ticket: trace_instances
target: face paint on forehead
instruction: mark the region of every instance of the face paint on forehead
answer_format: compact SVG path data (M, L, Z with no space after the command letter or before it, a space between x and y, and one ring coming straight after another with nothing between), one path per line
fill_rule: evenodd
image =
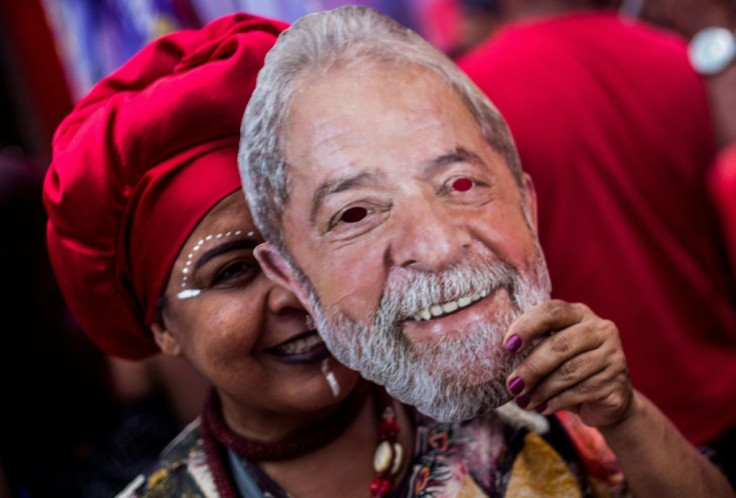
M192 270L192 265L196 254L204 245L208 245L214 241L235 236L239 236L243 234L243 230L234 230L232 231L222 232L215 234L208 234L199 240L188 254L186 260L184 267L182 270L182 276L180 286L182 290L177 293L176 297L181 300L195 297L201 294L202 289L191 288L187 288L189 281L189 275ZM253 231L248 231L245 236L251 237L256 233Z

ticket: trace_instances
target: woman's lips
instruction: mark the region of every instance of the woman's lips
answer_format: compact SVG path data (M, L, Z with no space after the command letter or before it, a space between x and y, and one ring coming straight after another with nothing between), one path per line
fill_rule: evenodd
M274 347L268 348L265 352L275 357L278 361L286 363L312 363L321 361L329 355L329 353L323 341L316 331L308 331L297 336Z

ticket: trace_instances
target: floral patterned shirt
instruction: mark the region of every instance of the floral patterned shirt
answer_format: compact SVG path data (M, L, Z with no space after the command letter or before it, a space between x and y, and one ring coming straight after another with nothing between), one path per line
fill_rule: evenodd
M540 434L525 427L511 424L494 413L462 423L439 423L417 414L415 447L410 468L391 493L391 498L550 497L602 498L628 496L628 491L612 456L597 432L584 426L571 414L548 417L549 429ZM211 498L245 496L249 498L288 498L288 494L251 462L237 457L228 462L226 457L215 462L218 452L205 451L207 436L198 419L188 427L162 453L158 464L146 475L141 475L119 494L119 498L198 497ZM243 493L236 490L245 489L228 476L229 482L222 483L224 474L247 476L249 489L259 490ZM228 473L218 472L213 467L228 468Z

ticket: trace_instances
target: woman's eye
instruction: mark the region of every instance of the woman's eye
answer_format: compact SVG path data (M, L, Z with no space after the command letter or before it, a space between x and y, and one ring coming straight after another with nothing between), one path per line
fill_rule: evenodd
M342 212L339 218L340 221L346 223L355 223L360 221L365 218L368 214L368 210L363 207L352 207Z
M238 282L244 279L250 280L259 270L259 266L255 263L244 261L238 261L227 265L217 272L212 282L212 286L223 285L230 283Z
M473 187L474 183L470 178L465 177L461 177L452 181L451 186L454 191L464 192L468 191Z

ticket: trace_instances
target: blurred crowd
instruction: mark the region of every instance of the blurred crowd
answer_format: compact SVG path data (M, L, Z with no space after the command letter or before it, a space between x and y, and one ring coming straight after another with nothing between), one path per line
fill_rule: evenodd
M570 130L580 123L558 119L566 101L555 99L578 81L589 78L587 90L616 83L641 96L642 106L661 97L644 82L651 77L642 70L603 82L605 71L590 73L577 67L581 59L555 61L552 49L534 60L533 41L518 53L528 58L514 60L508 49L516 33L508 29L537 16L554 16L556 11L537 11L532 0L376 0L361 3L381 10L414 29L454 59L507 115L525 166L529 165L543 205L566 205L575 216L547 208L540 233L558 295L572 301L592 294L583 284L601 277L597 313L617 320L632 363L632 373L666 409L694 444L736 445L734 408L725 416L714 416L714 430L699 426L695 411L723 411L724 396L736 399L733 377L718 377L717 366L736 374L736 271L735 165L717 153L733 149L736 87L710 80L702 88L703 102L710 102L710 115L692 111L698 122L683 122L677 111L646 117L666 131L685 138L700 134L689 157L700 164L685 164L668 179L663 178L671 164L655 149L634 149L639 131L608 117L603 125L591 116L590 126L600 126L594 151L586 146L589 129ZM162 448L199 413L208 391L207 383L183 361L165 355L135 363L102 354L88 339L66 307L48 261L41 190L49 154L23 143L22 119L10 124L5 116L0 146L0 289L4 337L0 357L0 497L112 496L153 462ZM225 13L239 9L292 22L307 13L347 3L336 0L310 1L75 2L46 0L42 4L65 73L73 102L152 38L175 29L197 27ZM696 15L684 16L686 1L615 2L559 2L626 13L628 23L651 22L666 36L686 40L718 19L708 18L696 27ZM602 169L611 156L643 159L635 167L652 166L651 175ZM553 169L548 165L581 160L595 164L600 153L601 172ZM656 355L686 355L689 350L709 355L706 364L686 366L680 356L658 359ZM586 194L595 199L611 197L607 207L585 218ZM601 116L615 116L626 101L611 102L597 95ZM585 21L566 32L580 31L581 38L559 47L583 51ZM635 182L653 182L666 202L658 204L644 187L640 192ZM607 66L614 54L590 52L591 66ZM657 327L662 347L635 338ZM690 108L674 89L661 104ZM16 93L2 102L10 117L17 118ZM630 150L608 150L606 133L621 134L613 143ZM6 95L19 86L7 74L1 78ZM547 89L531 69L542 66L550 82ZM663 144L680 153L683 139ZM573 249L596 255L582 262ZM673 400L679 390L704 394L684 394L679 404ZM529 91L527 101L508 90ZM619 223L636 229L613 233ZM596 113L581 103L580 116ZM685 328L689 322L701 324L700 331ZM543 135L546 149L535 146L538 137ZM689 370L697 371L697 381L687 377ZM658 391L656 384L667 381L669 387Z

